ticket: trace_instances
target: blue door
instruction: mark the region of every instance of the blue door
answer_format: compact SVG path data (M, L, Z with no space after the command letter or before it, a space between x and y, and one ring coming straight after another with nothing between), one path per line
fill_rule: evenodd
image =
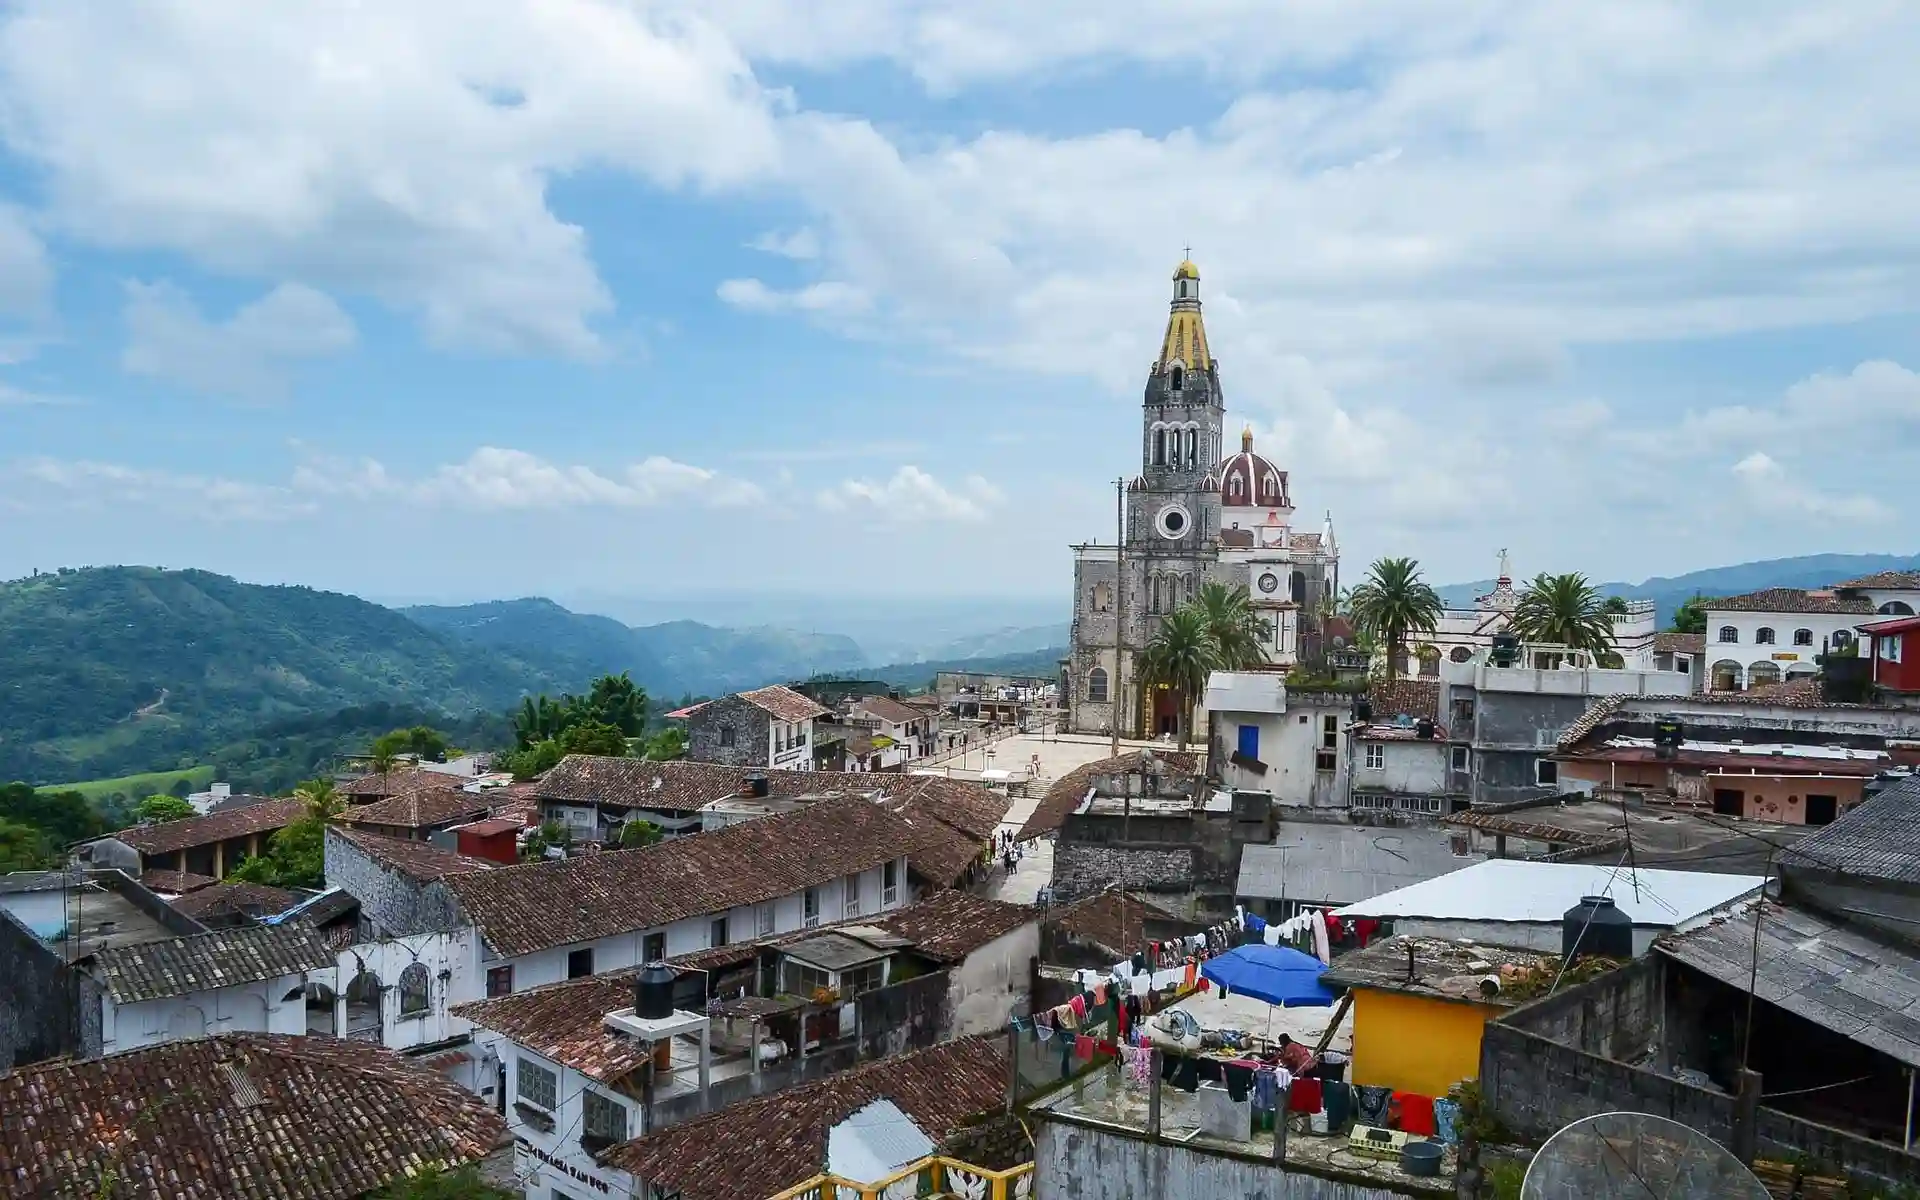
M1243 724L1238 726L1238 736L1237 751L1240 756L1255 760L1259 759L1259 726Z

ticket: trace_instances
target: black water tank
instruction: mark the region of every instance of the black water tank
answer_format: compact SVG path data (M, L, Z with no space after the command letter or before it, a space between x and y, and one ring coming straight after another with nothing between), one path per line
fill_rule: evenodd
M635 1015L641 1019L656 1020L670 1017L674 1010L673 996L677 973L662 962L653 962L644 967L637 976L635 987Z
M762 772L750 772L744 777L743 790L744 795L751 798L763 798L769 795L769 782L767 776Z
M1425 740L1430 740L1434 737L1436 729L1435 723L1431 718L1421 717L1416 723L1416 737Z
M1591 956L1599 956L1628 960L1634 957L1633 920L1618 909L1609 897L1586 896L1563 916L1563 959Z
M1354 713L1356 720L1363 723L1370 722L1373 716L1372 704L1370 699L1365 696L1361 696L1354 701Z
M1510 634L1495 634L1492 639L1490 658L1494 666L1511 667L1518 658L1519 640L1517 636Z

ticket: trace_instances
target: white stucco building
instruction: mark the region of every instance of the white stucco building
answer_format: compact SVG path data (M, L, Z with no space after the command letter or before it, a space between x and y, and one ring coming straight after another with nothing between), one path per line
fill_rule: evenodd
M1205 708L1210 718L1210 761L1223 786L1233 792L1267 793L1276 805L1313 808L1336 808L1346 804L1349 775L1346 737L1355 697L1343 692L1290 692L1279 670L1213 672L1205 694Z
M335 957L308 927L292 925L279 928L258 927L223 930L105 950L76 961L75 968L98 985L98 1014L101 1052L106 1054L195 1037L240 1032L298 1034L307 1033L306 998L309 981L330 977Z
M1777 588L1706 601L1706 683L1709 691L1737 691L1818 673L1818 656L1831 651L1845 652L1856 638L1853 627L1877 611L1870 596L1827 590Z

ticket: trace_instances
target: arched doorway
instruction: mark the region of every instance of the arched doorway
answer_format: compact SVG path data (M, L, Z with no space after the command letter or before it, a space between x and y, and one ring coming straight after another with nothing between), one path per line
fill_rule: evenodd
M382 989L378 976L369 970L362 970L349 984L346 993L345 1037L376 1041L382 1041Z
M332 988L323 983L313 982L307 985L305 991L306 1028L308 1035L323 1036L336 1036L335 1015L337 996Z
M1763 661L1752 664L1748 669L1748 687L1751 688L1780 682L1782 677L1779 665L1771 661Z
M1721 660L1714 663L1710 671L1710 691L1738 691L1742 689L1743 673L1740 663L1730 660Z
M173 1013L168 1025L167 1036L169 1042L204 1036L207 1031L206 1015L202 1009L193 1005L183 1005Z

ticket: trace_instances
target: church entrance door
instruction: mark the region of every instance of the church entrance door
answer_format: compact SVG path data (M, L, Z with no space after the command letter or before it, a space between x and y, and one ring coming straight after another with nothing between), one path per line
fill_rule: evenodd
M1156 685L1153 690L1153 735L1165 735L1177 737L1179 717L1177 700L1173 688L1162 685Z

